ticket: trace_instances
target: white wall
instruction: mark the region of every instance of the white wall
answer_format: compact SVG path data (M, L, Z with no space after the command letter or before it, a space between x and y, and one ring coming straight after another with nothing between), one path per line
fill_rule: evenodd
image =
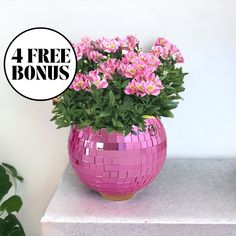
M43 0L39 1L25 0L0 0L0 58L2 62L5 50L11 40L20 32L31 27L44 26L53 28L61 32L73 41L77 41L83 36L89 36L93 38L104 36L111 37L119 35L124 36L131 33L136 34L141 41L144 48L148 48L153 43L157 36L164 36L178 45L184 54L186 62L184 69L190 73L186 80L186 92L182 95L185 99L175 112L175 119L163 120L167 130L169 145L169 157L195 158L232 158L236 157L236 91L236 17L235 13L236 1L214 0L160 0L138 0L113 0L87 0L53 1ZM68 133L68 129L56 130L54 124L49 122L52 107L51 102L34 102L21 97L13 91L6 81L1 62L0 79L0 160L14 164L25 178L25 182L19 187L24 199L24 206L20 215L28 236L41 236L39 221L62 173L68 160L66 146Z

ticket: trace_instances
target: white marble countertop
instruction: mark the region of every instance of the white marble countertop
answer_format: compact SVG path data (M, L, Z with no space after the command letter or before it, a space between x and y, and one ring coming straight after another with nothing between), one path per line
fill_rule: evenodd
M90 190L81 183L70 166L67 167L55 193L44 215L41 220L43 235L48 236L137 236L230 236L236 236L236 160L201 160L191 159L183 160L171 159L166 161L165 165L161 172L154 182L145 189L137 193L136 197L128 201L116 202L109 201L102 198L97 193Z

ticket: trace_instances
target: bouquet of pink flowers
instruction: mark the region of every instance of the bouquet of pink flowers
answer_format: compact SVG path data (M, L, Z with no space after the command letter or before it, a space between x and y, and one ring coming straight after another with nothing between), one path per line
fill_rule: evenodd
M183 57L178 48L173 44L163 38L158 38L149 52L143 52L139 46L139 42L135 36L128 36L124 39L118 38L110 39L103 38L93 41L88 38L84 38L78 43L73 45L78 59L77 68L77 73L75 78L69 89L61 95L53 110L54 116L51 120L55 120L59 128L75 124L80 128L88 126L92 126L95 131L101 128L106 128L108 132L116 131L126 134L133 132L132 127L134 125L139 126L141 130L145 130L145 120L146 115L162 117L160 116L173 117L171 110L177 107L180 92L184 91L183 84L184 76L188 73L183 73L181 67L176 66L177 63L183 63Z

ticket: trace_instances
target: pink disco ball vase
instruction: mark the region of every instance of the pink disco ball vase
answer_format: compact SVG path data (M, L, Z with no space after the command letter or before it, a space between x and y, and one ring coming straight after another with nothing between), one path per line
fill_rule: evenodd
M105 128L95 131L90 126L79 130L76 126L72 126L69 138L68 148L71 163L76 173L84 184L90 188L98 192L105 198L111 200L123 200L131 198L139 190L151 183L160 171L165 161L167 149L166 144L166 135L164 127L159 118L149 118L145 120L147 127L145 132L138 131L138 127L133 127L137 135L132 134L124 135L116 132L108 133Z

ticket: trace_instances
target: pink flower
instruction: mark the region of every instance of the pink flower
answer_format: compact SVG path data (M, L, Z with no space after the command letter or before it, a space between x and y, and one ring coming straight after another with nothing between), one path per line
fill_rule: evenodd
M95 47L97 47L99 49L109 53L113 53L117 51L120 46L120 42L119 37L117 41L117 39L111 39L111 40L104 38L103 38L96 40L94 43Z
M175 46L177 45L171 44L170 43L169 51L171 55L173 55L179 52L179 49Z
M162 46L158 45L159 46L153 46L150 52L151 53L159 57L162 57L163 59L167 59L169 55L169 50Z
M78 59L85 58L89 66L91 62L93 63L97 69L90 71L88 66L88 74L78 73L71 87L72 89L79 90L83 89L91 92L91 84L95 85L97 89L107 88L109 84L109 80L113 79L115 74L118 74L131 80L124 90L125 94L134 94L138 96L152 95L157 96L164 87L156 74L156 70L161 64L162 59L166 60L172 58L174 59L176 63L180 63L184 61L183 57L178 48L173 44L164 38L158 38L148 54L141 51L135 51L135 48L138 44L138 39L132 35L128 35L124 40L117 37L113 39L102 38L92 41L88 38L83 38L79 43L74 45L76 53ZM111 55L121 48L122 54L121 59L115 59L113 55Z
M172 44L170 48L170 54L176 62L177 63L183 63L184 61L184 59L180 51L176 46L177 45Z
M163 37L159 37L159 39L158 37L155 43L155 46L163 46L164 47L170 45L170 42L164 38Z
M132 64L129 64L125 66L125 70L123 75L128 78L134 78L136 74L136 72L137 72L135 68Z
M86 77L89 81L96 86L96 88L100 89L105 88L108 86L108 81L107 83L106 79L101 79L101 77L99 75L97 70L92 70L94 71L90 71L88 75Z
M157 69L158 66L162 64L158 56L156 55L151 54L153 53L148 53L149 59L148 57L148 62L150 67L154 67L154 70Z
M128 52L128 53L124 55L124 56L119 64L118 71L122 75L128 78L145 78L146 74L149 74L154 72L158 67L161 63L158 56L151 53L147 53L139 52L141 53Z
M145 80L148 81L153 81L157 79L158 78L159 80L158 76L157 76L153 73L149 73L147 72L145 76Z
M122 59L122 62L125 63L131 63L135 61L138 55L138 53L132 51L128 51Z
M136 81L133 79L126 87L124 91L127 95L134 94L138 91L137 90Z
M101 64L100 65L97 70L99 74L100 73L102 73L106 76L104 77L111 78L113 77L111 76L115 73L117 66L117 60L113 58L109 59L105 62Z
M87 50L91 49L91 40L87 37L83 38L82 38L80 42L76 44L73 44L74 50L75 48L76 55L78 60L81 59L84 54Z
M128 35L124 41L122 47L129 50L134 50L134 49L137 45L139 41L138 40L135 36L131 35Z
M103 80L99 79L95 81L94 82L94 86L95 84L96 88L101 89L108 87L108 83L106 79L101 79Z
M142 97L146 95L150 95L157 96L164 87L163 86L158 76L154 76L156 75L153 73L151 74L149 74L149 76L145 78L133 79L132 79L126 87L124 91L127 95L134 94L135 94ZM147 79L149 80L146 80Z
M120 45L119 42L114 39L108 41L104 50L104 51L109 53L116 52L118 49Z
M181 53L179 51L179 53L175 55L175 59L176 63L184 63L184 59Z
M158 45L159 46L153 46L150 52L151 53L158 56L161 56L164 50L164 48L163 47Z
M164 88L163 87L160 80L159 81L155 83L155 81L146 81L145 84L145 91L147 95L151 95L156 96L162 91L160 90Z
M90 71L88 75L86 76L87 80L91 81L92 82L100 78L98 74L97 70L92 70L94 71Z
M80 73L77 73L73 82L70 87L72 89L77 90L75 91L84 90L89 90L90 86L91 85L87 82L89 81L86 81L85 75Z
M161 37L156 40L155 45L152 49L151 52L152 53L162 57L163 59L167 59L170 55L176 62L176 63L180 63L184 62L184 59L178 48L173 44L169 42L169 41L164 38ZM162 47L163 49L160 48Z
M82 58L83 54L83 50L82 46L75 44L73 44L74 49L76 54L76 56L78 60Z
M95 62L99 62L100 60L100 59L104 58L104 55L98 52L99 51L92 50L90 51L88 51L87 54L88 59L93 60Z
M140 81L142 82L136 82L137 93L136 91L136 93L137 95L142 97L146 95L146 90L145 92L146 88L146 82L144 81Z
M115 73L116 68L117 66L117 62L116 64L117 60L113 58L111 59L110 59L105 62L105 66L106 66L110 73Z

